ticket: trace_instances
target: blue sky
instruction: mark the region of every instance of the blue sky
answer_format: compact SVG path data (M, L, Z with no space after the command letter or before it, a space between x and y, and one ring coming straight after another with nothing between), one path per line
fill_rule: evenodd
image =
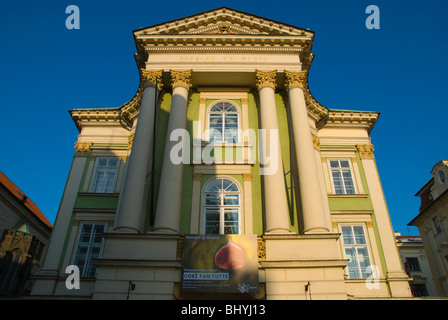
M327 108L378 111L381 115L371 135L379 171L394 230L408 234L407 223L418 214L419 200L413 195L431 178L430 171L435 163L447 157L447 141L445 137L447 116L446 90L448 69L448 41L446 19L448 12L448 2L443 0L409 1L364 0L266 1L151 1L135 0L121 1L109 0L31 1L1 0L0 5L0 90L1 96L0 155L0 169L35 202L50 221L54 222L71 163L78 132L67 111L74 108L118 107L132 98L138 87L138 72L133 56L135 51L132 30L220 7L225 6L315 31L314 51L315 57L309 76L310 89L316 99ZM68 30L65 26L66 15L65 10L68 5L77 5L80 10L80 30ZM367 5L377 5L380 10L380 30L368 30L365 26ZM409 232L416 234L418 229L411 227Z

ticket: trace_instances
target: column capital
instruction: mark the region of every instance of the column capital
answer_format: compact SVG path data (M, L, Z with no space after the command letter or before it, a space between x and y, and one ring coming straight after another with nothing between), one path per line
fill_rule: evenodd
M286 81L285 85L287 90L299 87L297 88L305 89L306 85L307 77L307 71L299 71L297 72L285 70L286 80Z
M74 147L75 151L75 156L88 156L89 153L93 144L93 142L78 142L80 141L76 142Z
M171 83L173 88L180 86L185 87L188 91L192 85L191 80L192 70L171 70Z
M275 89L276 83L276 78L277 70L267 71L256 70L256 86L258 90L262 89L264 87L270 87L274 89Z
M361 159L374 159L374 149L373 145L369 144L360 144L356 145L357 148Z
M155 70L150 70L140 69L141 81L141 86L143 90L147 87L156 87L156 83L158 88L156 89L161 90L163 86L162 79L162 70L154 71Z

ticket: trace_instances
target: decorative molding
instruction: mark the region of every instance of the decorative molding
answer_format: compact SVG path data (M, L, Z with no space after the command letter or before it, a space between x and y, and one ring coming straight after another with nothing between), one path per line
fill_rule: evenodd
M199 101L200 104L206 104L207 100L207 98L200 98Z
M276 85L276 80L277 70L268 71L264 71L256 70L256 86L258 90L260 90L265 87L270 87L274 89L275 89Z
M76 142L74 147L75 151L75 156L88 156L89 153L93 144L93 142Z
M162 77L162 70L155 71L151 70L140 69L141 82L141 86L143 89L147 87L153 87L155 88L157 84L157 89L160 90L163 88Z
M312 140L314 148L318 151L320 151L320 138L314 134L312 133L311 132L312 138Z
M264 239L260 237L257 237L258 253L258 260L261 261L265 261L266 259L266 244Z
M328 117L325 122L324 127L337 127L360 128L365 128L370 133L380 114L376 112L362 111L349 111L333 110L329 110Z
M194 172L193 175L193 181L200 181L202 178L202 173L198 173Z
M252 174L250 173L243 173L243 181L252 181Z
M119 108L109 108L105 109L74 109L69 111L72 119L80 132L82 127L91 126L123 126Z
M361 145L356 145L357 148L361 159L374 159L374 149L373 145L369 144L365 144Z
M366 227L369 228L373 228L373 222L371 221L366 221Z
M183 253L184 241L184 237L180 237L177 242L176 259L181 260L183 259Z
M189 90L192 85L191 82L191 78L192 70L171 70L171 83L173 88L177 87L178 86L182 86Z
M307 86L307 70L296 72L285 70L286 79L285 86L287 90L293 89L294 88L298 88L305 89Z
M249 104L248 103L248 98L242 98L240 99L242 104L245 105Z
M128 138L128 150L132 149L133 142L135 134L136 133L132 133Z

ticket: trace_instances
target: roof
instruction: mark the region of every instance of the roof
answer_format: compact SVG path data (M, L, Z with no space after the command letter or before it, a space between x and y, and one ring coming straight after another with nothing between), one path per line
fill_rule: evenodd
M0 171L0 184L6 188L16 199L20 202L35 216L43 223L50 228L52 228L52 225L44 215L33 201L27 197L25 193L20 190L15 184Z
M289 24L282 22L250 13L235 9L223 6L225 7L221 7L201 12L180 18L175 19L156 24L150 26L144 27L139 28L133 31L134 33L140 31L147 29L150 29L179 21L183 21L194 18L200 15L205 15L217 12L223 13L221 14L231 15L237 13L242 16L247 16L274 23L295 29L307 32L308 33L314 34L314 31L304 28L299 27Z

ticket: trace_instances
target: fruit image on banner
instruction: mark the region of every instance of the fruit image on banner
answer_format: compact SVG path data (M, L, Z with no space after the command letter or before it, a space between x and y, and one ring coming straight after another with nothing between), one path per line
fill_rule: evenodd
M182 291L189 292L231 292L238 293L258 292L258 260L257 239L256 235L244 236L246 235L186 235L184 240L183 257L182 286Z
M240 268L244 266L244 250L238 246L234 244L230 238L228 243L220 248L215 255L215 263L219 268L224 269L235 269Z

